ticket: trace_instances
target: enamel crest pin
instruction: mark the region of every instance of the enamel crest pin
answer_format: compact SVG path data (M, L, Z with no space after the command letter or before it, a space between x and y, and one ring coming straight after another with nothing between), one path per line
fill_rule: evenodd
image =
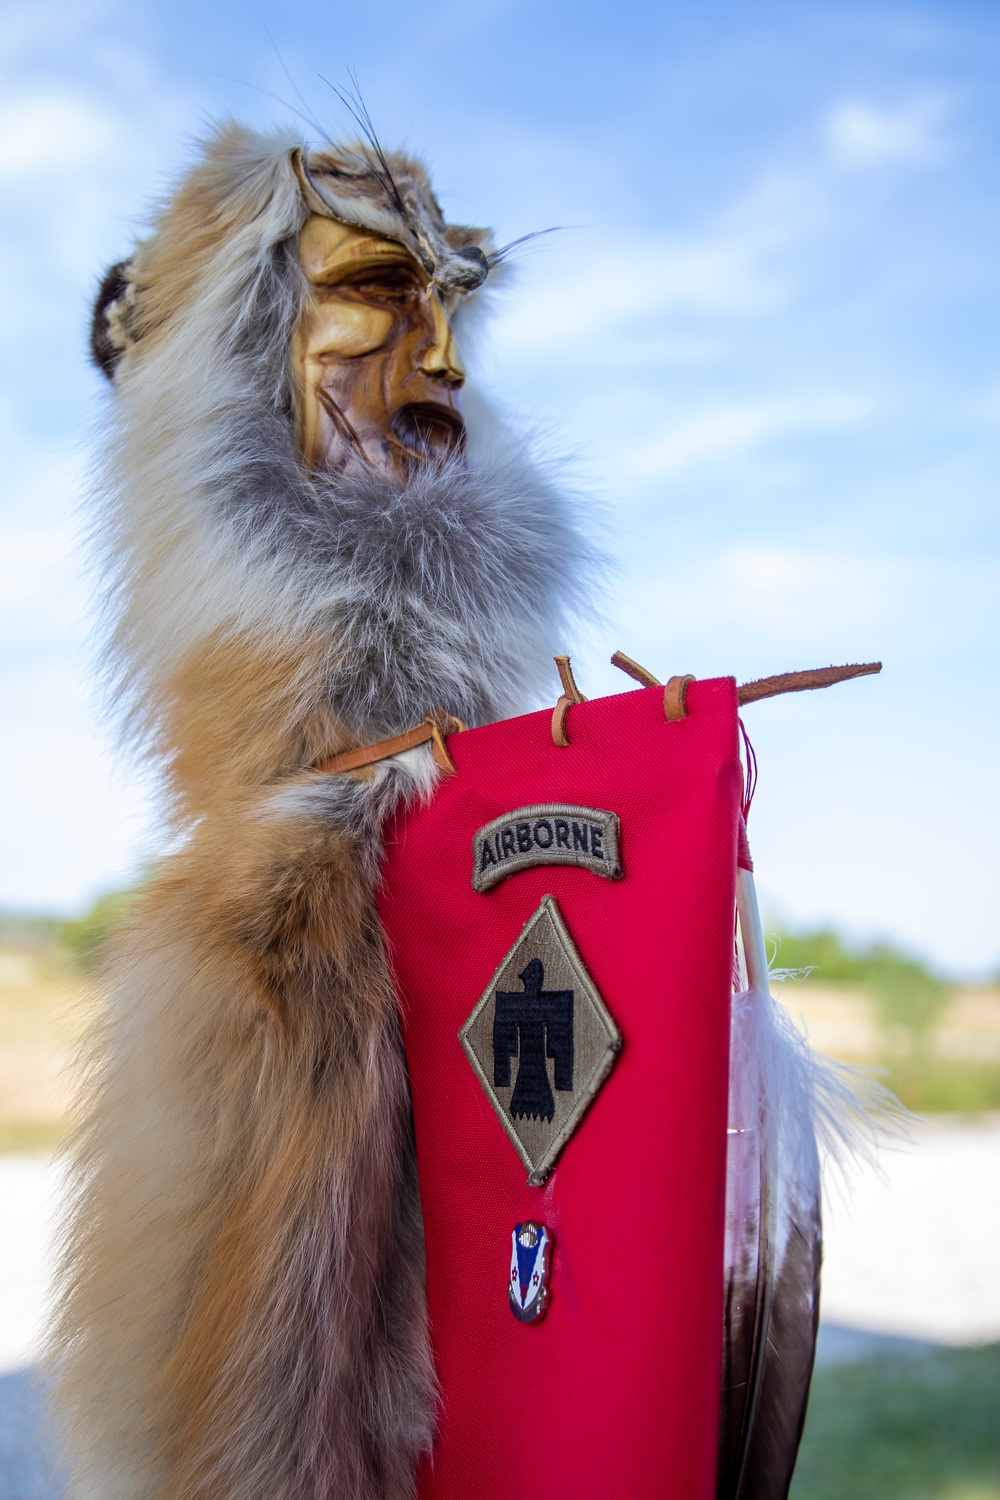
M531 1220L515 1225L512 1235L510 1276L508 1289L510 1306L515 1318L524 1323L536 1322L545 1314L548 1300L548 1282L552 1237L546 1227Z

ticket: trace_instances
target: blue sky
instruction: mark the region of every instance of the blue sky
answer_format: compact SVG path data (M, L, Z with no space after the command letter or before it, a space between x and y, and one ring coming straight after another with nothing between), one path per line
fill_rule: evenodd
M586 503L598 505L615 565L598 600L604 619L568 645L590 694L619 688L606 657L619 646L657 671L750 677L795 667L883 657L881 679L749 708L745 717L762 765L750 836L771 920L832 920L856 935L890 935L957 973L992 973L1000 963L996 910L998 489L1000 449L1000 92L1000 10L987 4L732 4L430 3L284 7L7 0L0 68L0 245L6 293L1 299L0 698L3 708L0 905L72 910L132 870L157 837L140 778L115 760L90 687L89 608L79 515L87 451L104 392L83 358L89 296L101 267L120 256L210 120L231 112L258 125L287 121L297 100L267 33L304 98L334 136L350 127L330 87L355 71L383 139L421 151L452 217L494 225L502 241L548 225L567 226L524 255L475 364L488 387L563 458Z

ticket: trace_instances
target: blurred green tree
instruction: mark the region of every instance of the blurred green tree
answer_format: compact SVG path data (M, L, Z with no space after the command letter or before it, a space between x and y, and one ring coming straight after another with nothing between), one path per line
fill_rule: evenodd
M102 959L109 939L122 922L141 891L143 881L133 887L105 892L97 897L88 910L76 918L63 920L59 924L58 934L62 945L69 954L75 966L84 974L93 975L100 970Z
M852 946L830 927L800 933L776 932L775 966L780 970L794 971L811 970L822 980L863 984L871 995L877 1020L884 1032L902 1027L916 1045L921 1045L937 1021L949 997L946 983L918 959L886 943Z

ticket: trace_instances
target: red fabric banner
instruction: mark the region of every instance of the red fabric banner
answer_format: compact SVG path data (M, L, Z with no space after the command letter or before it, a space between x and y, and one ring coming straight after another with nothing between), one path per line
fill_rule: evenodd
M379 905L398 997L411 1082L426 1245L429 1317L443 1408L433 1457L420 1468L419 1500L507 1500L521 1492L575 1500L713 1500L721 1362L728 1049L735 876L741 787L735 682L720 679L689 684L685 719L665 721L662 688L647 688L571 707L568 749L554 746L548 711L451 736L447 744L458 774L442 778L431 802L403 811L389 828ZM553 896L582 961L622 1035L622 1051L542 1187L534 1186L457 1037L498 967L546 895ZM481 893L472 888L473 837L487 823L527 805L561 802L618 814L623 878L604 880L587 868L548 864L519 870ZM552 1237L550 1299L541 1322L519 1322L508 1304L512 1230L526 1219L545 1225Z

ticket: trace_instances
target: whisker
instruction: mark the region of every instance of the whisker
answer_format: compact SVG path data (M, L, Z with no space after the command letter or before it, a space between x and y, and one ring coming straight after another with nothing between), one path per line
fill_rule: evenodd
M361 95L356 74L348 68L348 74L354 86L354 92L336 86L322 74L318 75L336 95L351 115L368 144L378 163L376 174L400 215L408 222L410 217L392 173L380 142L375 132L372 120Z
M323 140L329 145L334 146L315 118L299 109L285 98L262 86L235 76L216 72L211 75L225 81L232 82L253 91L278 103L312 129L318 129Z
M269 29L264 25L264 32L279 64L295 95L302 107L300 117L317 130L322 140L334 148L334 144L311 109L294 79Z
M525 245L540 238L576 226L552 226L543 230L533 231L519 237L494 251L486 258L491 268L507 259L512 252Z

